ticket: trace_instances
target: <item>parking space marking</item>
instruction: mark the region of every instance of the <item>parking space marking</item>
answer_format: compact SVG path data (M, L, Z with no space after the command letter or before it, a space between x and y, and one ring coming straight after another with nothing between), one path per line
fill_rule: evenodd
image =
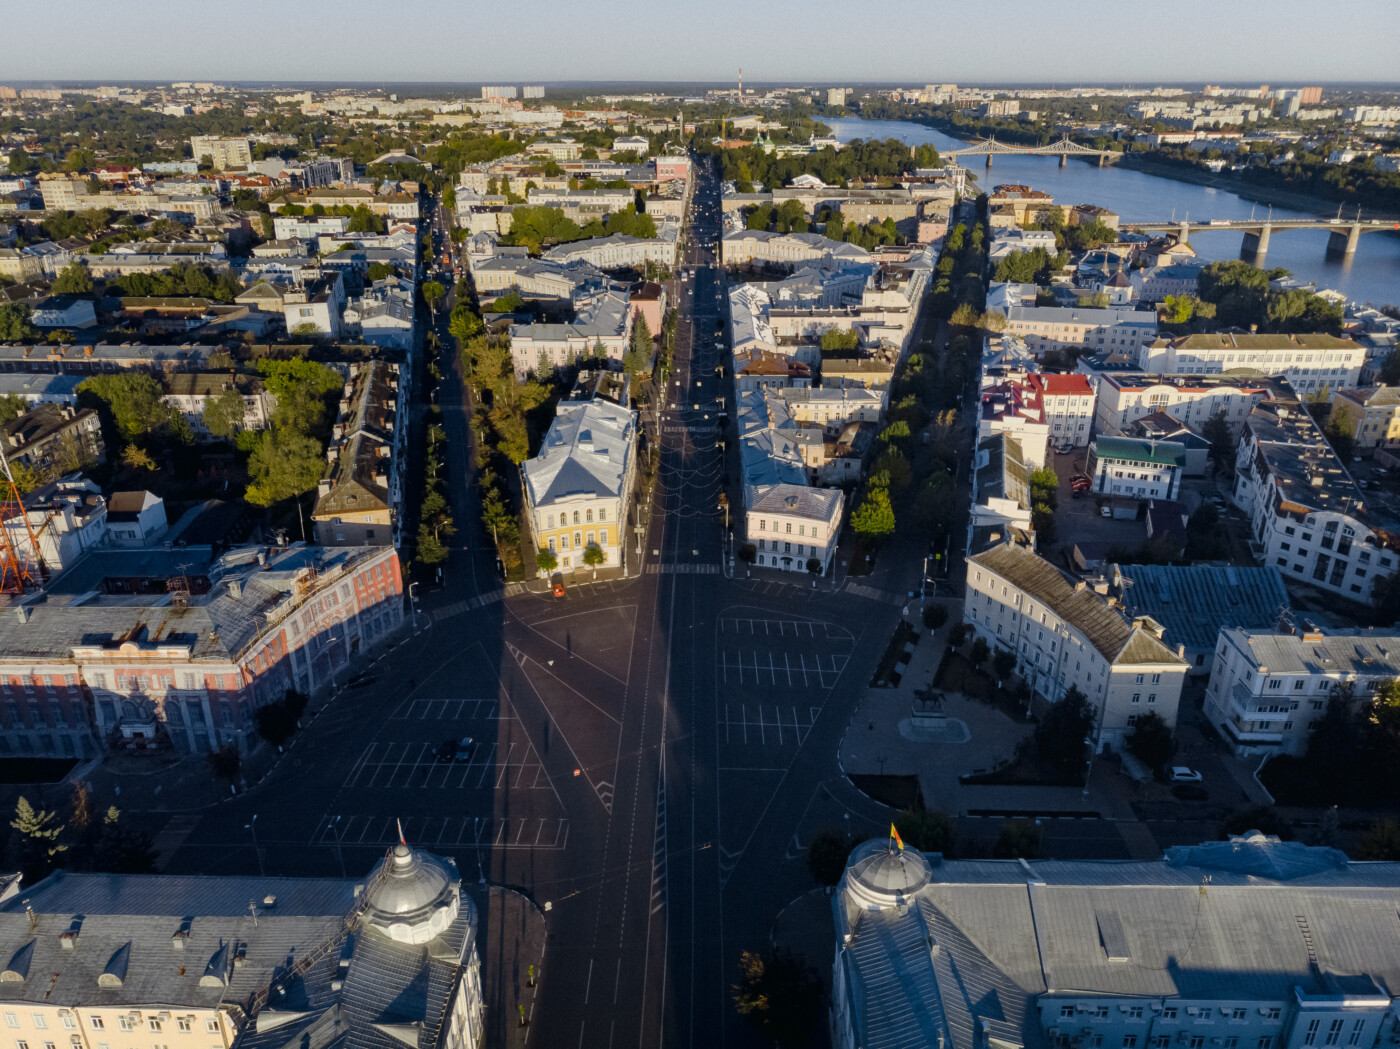
M411 841L432 843L438 847L449 848L482 846L558 850L566 846L570 820L556 817L511 817L498 821L488 817L465 817L413 816L401 820L404 837ZM400 818L375 815L326 815L312 838L314 844L386 847L399 841Z
M807 706L805 710L793 705L788 706L760 704L751 710L746 703L734 704L725 703L722 724L725 744L737 746L753 745L769 747L803 746L822 710L821 706ZM774 712L772 717L767 716L770 708ZM750 734L750 728L757 730Z
M849 656L842 654L824 655L813 653L813 658L808 661L806 652L782 650L783 667L777 665L777 654L770 649L741 649L734 651L721 647L719 651L720 660L716 665L721 671L722 683L751 684L795 688L799 686L806 689L814 686L826 690L834 687L845 669ZM799 657L795 666L791 661L793 653Z
M438 749L424 743L389 743L376 741L369 745L348 774L344 786L350 788L400 789L405 788L451 790L498 788L507 781L519 788L544 790L553 788L532 746L511 742L503 754L495 741L488 747L479 745L469 761L443 760Z
M391 716L389 720L498 720L497 700L480 698L472 699L418 698L405 701Z

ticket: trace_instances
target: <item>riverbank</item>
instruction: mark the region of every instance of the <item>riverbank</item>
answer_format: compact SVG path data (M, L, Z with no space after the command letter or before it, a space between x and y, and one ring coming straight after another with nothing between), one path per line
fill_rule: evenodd
M1253 202L1309 212L1323 218L1334 217L1337 213L1336 203L1308 194L1261 186L1232 173L1217 173L1143 158L1140 154L1126 153L1114 163L1123 168L1138 171L1144 174L1225 191ZM1400 215L1375 211L1366 211L1365 218L1400 220Z

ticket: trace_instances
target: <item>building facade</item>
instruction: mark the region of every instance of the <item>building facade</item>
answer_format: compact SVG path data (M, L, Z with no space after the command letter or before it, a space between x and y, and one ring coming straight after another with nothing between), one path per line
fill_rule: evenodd
M1150 340L1140 346L1137 356L1138 368L1160 374L1215 374L1239 371L1251 375L1283 375L1299 395L1356 386L1366 358L1366 349L1352 340L1321 334L1269 334L1214 333Z
M1141 500L1176 500L1186 467L1186 449L1182 444L1148 439L1104 436L1095 440L1088 469L1095 493Z
M835 554L844 512L844 493L838 488L817 488L790 484L750 485L746 490L746 508L745 531L747 542L754 545L757 566L788 571L826 575Z

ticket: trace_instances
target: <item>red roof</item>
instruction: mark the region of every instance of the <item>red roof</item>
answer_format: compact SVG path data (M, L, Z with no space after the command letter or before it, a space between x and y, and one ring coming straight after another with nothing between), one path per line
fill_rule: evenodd
M1047 374L1033 374L1028 377L1029 382L1036 386L1043 395L1062 396L1093 396L1093 389L1085 375L1074 373L1049 373Z

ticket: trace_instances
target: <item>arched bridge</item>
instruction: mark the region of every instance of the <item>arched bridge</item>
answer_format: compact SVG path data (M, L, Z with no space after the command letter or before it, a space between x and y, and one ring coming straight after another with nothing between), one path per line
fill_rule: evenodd
M1100 166L1119 155L1111 151L1100 150L1074 142L1066 135L1057 142L1039 146L1021 146L998 142L994 137L978 141L973 145L963 149L948 151L940 151L940 155L946 157L957 157L986 156L988 167L992 166L992 158L997 155L1046 156L1059 156L1062 167L1069 156L1097 157Z
M1206 222L1181 221L1122 223L1119 228L1124 231L1143 232L1175 232L1182 243L1189 240L1192 231L1234 230L1244 232L1241 255L1251 255L1260 261L1266 256L1272 232L1301 229L1321 229L1330 231L1327 248L1327 254L1350 257L1355 254L1360 234L1400 230L1400 223L1392 220L1332 219L1269 219L1214 220Z

